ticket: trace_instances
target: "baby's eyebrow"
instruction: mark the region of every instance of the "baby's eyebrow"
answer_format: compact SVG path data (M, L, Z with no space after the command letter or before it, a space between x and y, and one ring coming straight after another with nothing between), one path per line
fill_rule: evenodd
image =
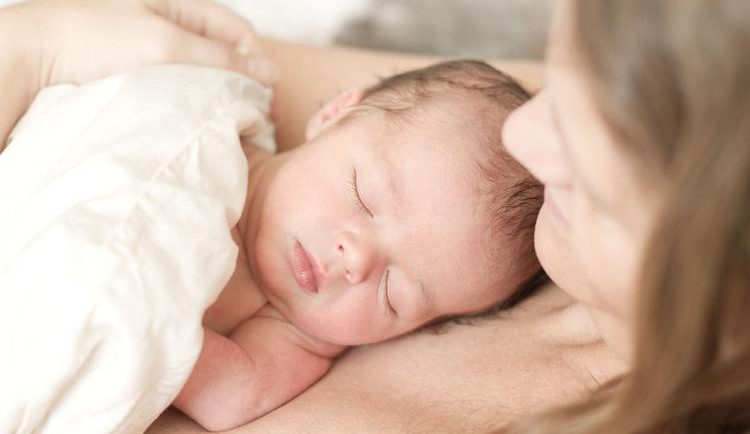
M392 160L389 154L386 150L387 146L381 145L376 148L375 153L375 158L377 162L381 163L380 166L384 168L383 175L388 194L394 204L395 209L400 209L402 194L401 187L403 184L399 181L402 179L400 170Z
M423 281L419 279L418 284L418 286L420 291L422 295L422 300L423 300L426 307L430 307L432 299L431 300L430 293L425 286Z

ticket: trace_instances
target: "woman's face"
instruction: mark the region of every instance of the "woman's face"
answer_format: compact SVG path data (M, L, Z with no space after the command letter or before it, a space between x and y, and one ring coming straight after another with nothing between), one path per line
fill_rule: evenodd
M546 88L509 117L505 124L504 139L507 148L545 187L545 201L538 217L535 236L536 248L541 263L552 279L563 289L595 311L606 314L626 324L631 323L637 277L644 244L654 215L651 194L638 183L632 159L614 142L594 104L585 75L575 62L569 32L569 4L559 6L551 34L546 74Z

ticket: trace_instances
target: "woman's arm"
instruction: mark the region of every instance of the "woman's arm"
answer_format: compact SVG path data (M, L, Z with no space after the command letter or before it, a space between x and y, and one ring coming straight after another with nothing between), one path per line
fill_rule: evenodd
M279 67L281 74L275 88L276 92L277 136L279 149L289 149L303 143L306 122L318 108L341 92L355 86L363 87L373 84L378 78L439 61L438 57L403 54L339 47L315 47L287 42L267 39L262 41L265 54ZM542 67L538 62L506 60L498 60L490 63L518 80L531 91L536 91L542 84Z
M27 35L28 23L21 17L14 16L12 8L0 9L0 95L2 95L2 102L0 102L0 152L5 147L6 139L12 128L30 103L36 92L36 79L28 73L31 69L27 62L27 58L24 53L31 48L29 44L30 39Z

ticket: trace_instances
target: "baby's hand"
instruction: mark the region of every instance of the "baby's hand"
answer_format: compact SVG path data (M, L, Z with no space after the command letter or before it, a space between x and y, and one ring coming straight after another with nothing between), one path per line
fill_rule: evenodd
M276 79L275 67L263 57L255 33L248 23L225 8L208 0L33 0L10 8L9 14L17 13L18 18L19 40L26 41L30 73L40 87L61 83L80 83L139 65L166 63L188 63L229 69L248 74L265 84L270 84Z

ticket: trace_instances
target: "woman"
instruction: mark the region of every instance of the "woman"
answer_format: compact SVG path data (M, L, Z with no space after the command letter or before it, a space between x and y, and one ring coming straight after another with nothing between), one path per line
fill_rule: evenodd
M509 312L468 325L450 325L445 333L424 332L347 354L326 378L290 404L235 432L468 432L496 430L511 421L513 432L739 432L750 429L750 338L748 330L750 227L747 200L750 194L750 93L747 82L750 72L745 51L750 44L750 7L739 1L579 1L559 4L550 45L546 88L508 120L504 138L509 151L546 185L547 199L538 220L536 240L540 260L557 287L546 288ZM335 86L314 68L302 68L300 62L336 61L339 83L362 80L362 65L371 65L374 72L422 61L348 52L305 50L302 57L296 47L268 44L267 53L285 71L305 71L305 82L294 76L279 81L280 117L291 144L306 110ZM172 411L152 427L152 432L186 432L197 429ZM528 70L512 64L509 72L522 76ZM292 97L309 103L291 105Z
M545 184L546 201L537 225L537 251L551 279L587 307L608 345L630 365L630 373L604 388L580 406L560 412L557 420L549 418L550 427L577 426L576 432L737 432L750 429L750 337L747 311L750 292L750 225L747 200L750 196L750 93L747 89L750 70L743 47L750 43L750 6L734 1L638 2L576 2L562 6L549 53L546 89L517 114L505 135L510 151ZM532 145L520 143L529 118L550 135Z

